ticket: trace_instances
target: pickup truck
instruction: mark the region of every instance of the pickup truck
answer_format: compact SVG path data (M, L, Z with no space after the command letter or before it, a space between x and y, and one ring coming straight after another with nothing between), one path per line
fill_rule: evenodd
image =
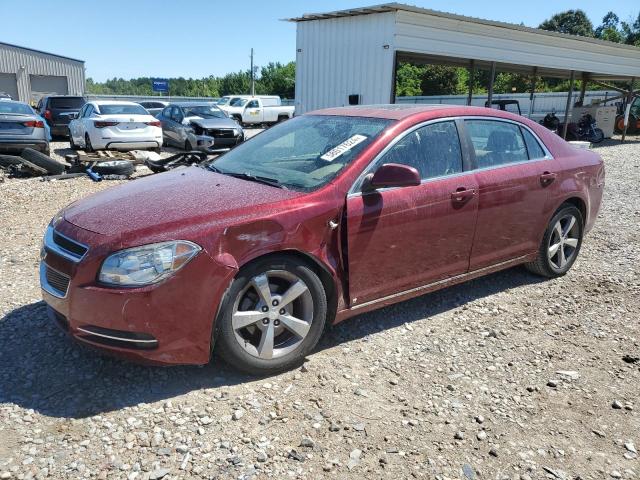
M276 123L293 117L295 106L268 105L269 102L257 97L252 98L244 98L238 101L232 106L227 106L225 110L231 118L236 119L241 125L251 125Z

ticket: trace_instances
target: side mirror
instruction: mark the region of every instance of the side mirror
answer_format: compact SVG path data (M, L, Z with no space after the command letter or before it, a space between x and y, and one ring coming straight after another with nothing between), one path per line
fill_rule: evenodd
M366 185L370 189L376 189L394 187L400 187L417 186L421 184L421 180L419 172L415 168L401 164L389 163L381 165L370 178Z

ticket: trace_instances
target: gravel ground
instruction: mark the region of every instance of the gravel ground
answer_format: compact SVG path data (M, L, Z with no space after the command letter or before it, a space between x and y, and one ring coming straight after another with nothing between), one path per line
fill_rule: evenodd
M604 207L572 271L563 278L547 282L516 268L358 317L333 328L301 369L261 380L241 375L215 359L206 367L149 368L105 357L71 342L47 320L38 285L37 269L40 238L49 219L67 203L120 182L94 183L85 178L41 184L38 180L6 180L0 184L0 229L5 239L0 259L0 478L172 479L177 478L284 478L573 479L640 478L640 403L640 245L637 234L640 217L640 138L636 137L623 146L609 140L598 148L608 166Z

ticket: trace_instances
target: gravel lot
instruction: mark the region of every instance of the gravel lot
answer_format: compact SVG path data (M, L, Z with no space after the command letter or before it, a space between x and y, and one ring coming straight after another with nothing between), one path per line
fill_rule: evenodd
M302 369L259 380L236 373L216 358L206 367L147 368L106 357L71 342L46 319L37 279L38 251L43 230L51 217L69 202L121 182L94 183L87 179L50 182L6 179L0 186L0 229L5 240L0 257L0 479L57 478L139 479L202 478L284 478L573 479L640 478L640 401L640 242L637 235L640 222L640 137L634 137L624 146L608 140L598 148L607 165L607 183L603 210L573 270L563 278L546 282L517 268L358 317L331 330Z

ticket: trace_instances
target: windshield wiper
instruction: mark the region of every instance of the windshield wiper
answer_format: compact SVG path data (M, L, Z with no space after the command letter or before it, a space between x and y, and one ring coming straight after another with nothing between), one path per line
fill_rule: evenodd
M267 177L254 175L247 172L242 173L228 172L222 172L218 169L215 169L219 172L236 178L240 178L246 180L264 184L283 189L288 189L276 179L271 178Z
M247 172L242 173L236 172L232 172L224 171L215 166L212 162L203 166L213 172L234 177L239 178L246 180L264 184L278 188L287 190L287 187L281 183L276 179L271 178L262 176L254 175Z

